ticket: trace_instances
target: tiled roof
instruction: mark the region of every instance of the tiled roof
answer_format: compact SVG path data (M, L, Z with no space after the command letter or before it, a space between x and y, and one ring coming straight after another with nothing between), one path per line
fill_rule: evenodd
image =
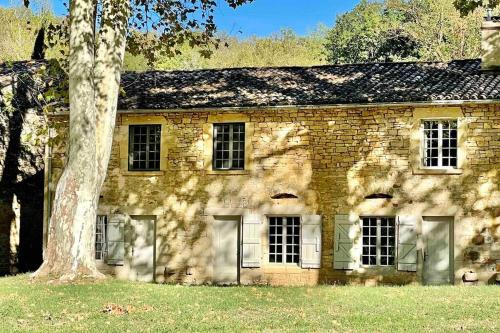
M126 93L120 100L120 109L129 109L142 108L146 109L216 107L274 106L291 105L315 105L369 103L414 102L443 100L483 100L500 98L500 72L480 72L480 60L464 60L445 63L388 63L336 65L308 67L245 68L167 72L155 71L139 73L124 73L122 77L122 85Z
M487 100L500 99L500 72L485 72L480 70L480 59L453 61L448 63L432 62L379 63L306 67L241 68L185 71L167 71L123 72L122 77L122 93L119 99L119 109L157 109L274 106L301 105L317 105L420 102L468 100ZM0 66L0 78L9 69ZM18 63L14 66L27 66L31 63Z

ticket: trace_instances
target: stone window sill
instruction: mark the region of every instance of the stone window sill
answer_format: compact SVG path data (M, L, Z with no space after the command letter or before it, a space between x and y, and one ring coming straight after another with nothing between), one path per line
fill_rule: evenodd
M126 170L128 171L123 171L122 170L121 175L126 176L130 176L147 177L162 176L164 175L164 171L130 171Z
M247 175L250 173L249 170L208 170L206 171L207 175Z
M278 273L299 273L303 271L301 267L296 264L284 264L268 263L264 263L262 267L263 271L267 274Z
M434 169L428 168L430 169L423 168L419 168L417 169L413 169L413 174L416 175L459 175L463 173L463 169Z

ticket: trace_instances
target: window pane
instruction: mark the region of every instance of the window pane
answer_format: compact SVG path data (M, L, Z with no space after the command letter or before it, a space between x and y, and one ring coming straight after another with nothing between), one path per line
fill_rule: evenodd
M375 218L363 218L362 223L362 242L363 246L362 251L362 263L365 265L372 265L376 264L376 237L377 233L376 220Z
M214 124L214 143L213 147L214 150L213 155L214 161L213 165L214 169L221 169L225 170L236 169L244 169L244 124L240 123L230 123L228 124Z
M104 260L107 254L107 245L106 247L107 241L106 233L107 223L107 217L104 215L98 215L96 221L95 244L95 260Z
M376 265L378 264L383 266L392 265L394 262L395 236L395 219L390 217L371 217L362 219L362 254L361 259L363 265ZM380 256L379 262L377 264L377 256Z
M385 266L391 265L393 264L395 244L395 218L389 218L381 217L380 220L381 236L380 247L380 265Z
M422 163L424 167L456 167L456 159L452 160L450 157L456 157L457 143L457 120L432 120L432 121L423 121L423 139L422 143L423 149Z
M300 247L300 218L296 217L269 217L269 262L276 263L299 263Z
M161 129L161 125L131 125L129 128L130 135L129 140L129 152L131 159L129 162L129 169L134 170L159 170L160 162L160 151Z

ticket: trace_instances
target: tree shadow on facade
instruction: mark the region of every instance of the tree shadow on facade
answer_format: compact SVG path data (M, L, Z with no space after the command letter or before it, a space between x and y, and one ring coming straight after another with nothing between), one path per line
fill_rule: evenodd
M449 216L454 220L453 241L450 245L453 255L451 262L455 281L459 281L465 271L471 269L483 275L483 281L490 279L498 269L498 254L493 253L494 245L500 243L498 202L500 195L498 180L498 147L485 145L475 149L483 142L493 142L497 133L486 124L492 124L498 116L497 106L460 106L465 132L459 144L465 157L462 173L457 175L427 175L415 173L420 163L418 152L421 143L417 141L417 152L411 140L420 141L419 132L413 132L415 107L373 108L338 110L346 113L352 128L342 131L338 125L343 121L333 115L321 115L332 122L327 137L351 135L356 139L346 141L342 144L335 144L333 138L327 146L340 147L345 153L341 156L333 157L332 163L341 166L334 170L336 176L329 176L334 187L342 194L335 197L322 196L321 209L325 219L323 226L333 233L335 214L344 214L355 216L387 216L410 215L418 217ZM423 243L421 226L417 224L418 269L416 273L399 272L395 269L371 268L361 268L354 270L332 270L333 257L331 251L334 245L333 238L323 238L323 261L318 282L332 283L405 284L417 281L422 282L422 253ZM373 193L388 193L392 198L365 199ZM319 186L326 179L313 177ZM435 114L439 116L440 110L435 108Z
M334 214L362 214L396 215L401 214L455 216L467 231L457 251L455 261L460 262L466 248L471 248L474 235L486 228L498 233L498 226L492 224L499 216L494 204L498 191L497 172L493 166L498 160L498 150L471 148L482 135L494 136L494 131L474 129L467 132L466 153L470 166L460 175L427 176L413 174L411 161L411 130L414 107L307 108L260 109L210 111L222 117L237 114L248 116L248 122L253 128L253 169L242 175L211 175L205 168L203 126L209 119L208 111L159 112L135 117L163 117L170 140L167 159L168 166L162 175L154 176L125 174L118 160L120 147L115 140L101 205L108 207L111 213L124 211L131 215L157 215L156 276L163 275L167 282L205 283L210 281L213 258L211 217L206 208L224 208L228 215L240 215L242 210L264 214L277 207L293 206L303 208L303 213L323 215L322 249L322 267L319 271L303 270L298 281L321 283L376 281L380 283L408 283L414 281L418 273L368 271L350 272L333 270ZM363 87L369 80L376 80L383 68L368 76L360 72L339 74L334 81L309 73L294 72L297 81L314 82L313 89L340 95L354 87ZM263 77L242 74L238 78L268 95L293 103L298 95L308 94L299 86L282 86ZM442 73L461 80L459 70L420 67L417 63L414 68L423 73L431 86L438 84ZM168 99L171 95L146 91L156 90L158 86L144 87L144 93L128 96L139 104L158 108L154 100ZM474 116L474 111L498 112L496 106L461 107L467 118L482 124L493 121ZM387 101L410 88L411 78L405 77L401 84L383 88ZM209 101L215 105L225 105L235 101L232 96L220 96ZM278 201L271 198L275 193L293 193L297 198ZM372 193L389 193L393 199L364 199ZM216 88L236 94L242 93L222 83ZM180 91L181 99L197 98L192 91ZM182 83L190 89L195 83L187 79ZM149 81L145 80L137 86L147 85ZM261 105L273 103L266 100Z

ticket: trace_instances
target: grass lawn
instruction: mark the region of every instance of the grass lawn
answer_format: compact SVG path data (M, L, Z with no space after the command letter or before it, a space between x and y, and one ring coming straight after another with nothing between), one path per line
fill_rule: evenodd
M0 278L0 332L28 331L107 332L191 331L337 331L341 332L414 331L436 331L440 332L469 331L500 332L500 286L473 287L334 287L330 286L308 287L226 287L154 285L111 280L102 282L72 285L50 285L30 282L27 276Z

